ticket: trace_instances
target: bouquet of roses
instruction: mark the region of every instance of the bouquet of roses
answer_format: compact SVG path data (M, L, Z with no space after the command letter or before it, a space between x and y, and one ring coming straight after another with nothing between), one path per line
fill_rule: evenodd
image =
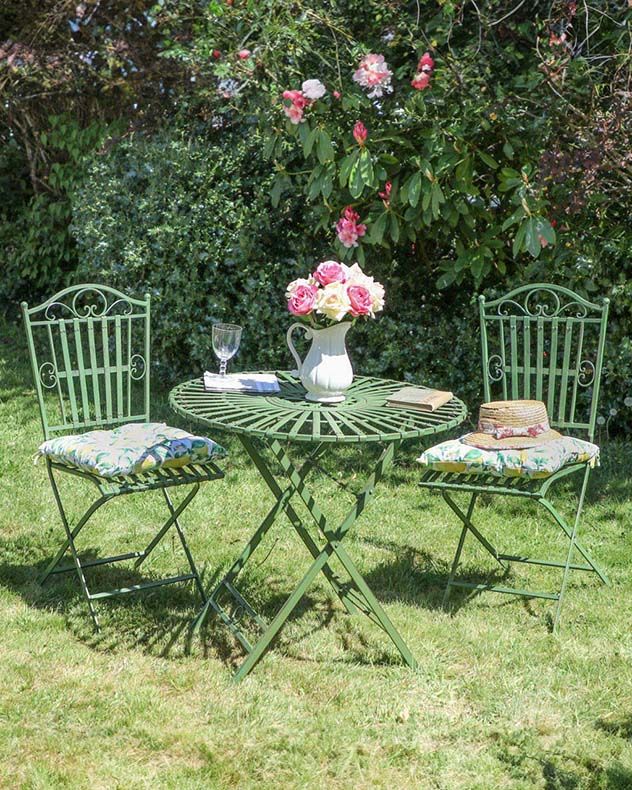
M330 326L346 319L351 321L359 317L375 317L375 313L383 310L385 290L383 286L365 274L357 263L350 266L334 261L325 261L320 263L310 277L296 279L287 286L286 296L290 313L299 318L304 319L312 326Z

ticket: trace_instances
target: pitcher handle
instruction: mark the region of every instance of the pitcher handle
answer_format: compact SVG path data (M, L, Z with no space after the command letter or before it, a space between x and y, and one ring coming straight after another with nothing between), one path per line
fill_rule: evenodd
M302 329L305 333L308 340L311 334L311 329L303 324L296 322L290 326L286 334L286 339L288 347L297 365L297 370L291 372L300 377L300 371L303 363L293 343L292 338L293 330L297 328Z

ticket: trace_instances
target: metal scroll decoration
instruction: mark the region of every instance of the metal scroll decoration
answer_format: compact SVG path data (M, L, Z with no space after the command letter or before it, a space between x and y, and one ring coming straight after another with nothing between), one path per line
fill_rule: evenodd
M521 301L511 298L504 299L497 305L497 314L504 317L513 315L534 318L542 317L547 318L585 318L588 314L588 307L575 300L563 302L560 293L550 288L539 287L526 291Z
M578 365L577 380L578 384L583 387L588 387L594 383L596 371L594 363L589 360L582 360Z
M488 376L491 381L501 381L505 374L505 365L500 355L494 354L489 357L488 362Z
M57 385L58 381L57 369L53 363L49 361L40 364L38 373L40 381L43 387L47 389L52 389Z
M129 374L132 379L136 381L143 379L146 372L146 362L144 357L140 354L135 354L130 357L129 364Z
M107 293L95 287L81 289L75 292L72 299L69 303L56 301L49 304L44 312L44 316L46 320L54 321L64 317L81 319L94 318L100 318L114 314L117 309L120 316L130 315L133 310L132 302L119 297L110 302Z

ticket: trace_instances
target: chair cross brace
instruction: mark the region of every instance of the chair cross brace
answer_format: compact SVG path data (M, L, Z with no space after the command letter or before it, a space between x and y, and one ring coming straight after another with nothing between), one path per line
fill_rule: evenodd
M179 520L180 516L188 506L199 490L200 483L193 483L191 490L177 507L174 506L166 489L162 490L170 515L163 525L145 549L87 561L80 558L75 541L94 513L106 502L127 491L123 490L119 493L102 494L96 501L92 503L78 520L75 526L71 528L53 471L55 465L47 459L47 469L52 488L66 534L66 539L57 554L49 563L40 578L40 584L44 584L50 575L71 572L76 572L96 630L100 630L99 620L92 602L99 600L142 591L176 583L193 580L203 601L206 601L206 594ZM190 573L145 582L116 589L93 593L89 590L84 571L89 568L135 559L134 568L139 567L149 556L172 527L176 530L190 568ZM65 555L69 548L73 559L73 565L59 566L60 562Z
M195 630L199 629L212 609L225 623L247 652L247 656L235 674L235 680L243 679L259 661L318 574L322 573L348 613L362 612L385 632L393 642L407 665L414 668L416 664L414 657L353 562L342 543L350 529L374 496L375 488L392 463L399 441L386 444L371 475L356 498L355 504L337 527L332 527L320 508L305 481L307 476L317 465L317 461L327 448L325 443L318 444L300 468L294 464L287 452L277 440L261 440L264 446L279 464L282 474L275 475L264 455L249 437L241 435L242 444L274 496L275 502L232 566L213 591L196 619ZM311 556L312 562L297 586L281 607L270 623L256 613L234 586L235 580L252 556L281 513L285 514ZM260 633L253 645L240 626L239 617L231 616L218 601L219 597L227 591L237 601L239 614L246 612L256 623ZM316 527L315 538L294 508L291 501L296 495L301 499ZM330 562L336 556L349 578L345 583L330 567Z
M524 597L549 599L557 602L553 623L554 632L558 629L562 602L568 581L569 570L589 571L596 573L602 582L609 586L610 582L606 574L578 540L577 534L591 467L585 464L583 480L576 513L573 525L569 525L545 495L554 479L549 478L538 492L516 491L511 493L533 499L545 508L568 539L569 543L566 559L562 561L537 559L520 555L499 552L481 533L472 523L473 510L480 491L462 486L457 482L443 482L422 483L421 486L439 489L445 501L463 524L455 555L451 567L443 599L443 606L447 607L451 589L457 587L478 591L489 591ZM532 591L493 584L475 583L454 579L468 532L472 534L489 554L507 571L510 563L515 562L563 569L562 583L559 592ZM451 491L464 490L471 494L467 511L460 508L451 497ZM576 550L585 562L580 564L572 561ZM485 489L488 493L506 494L510 492L504 489L496 491ZM558 476L565 476L566 472Z

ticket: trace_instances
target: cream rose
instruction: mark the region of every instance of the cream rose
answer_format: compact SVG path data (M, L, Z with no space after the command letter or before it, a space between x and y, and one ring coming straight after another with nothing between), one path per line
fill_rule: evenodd
M316 306L317 311L332 320L340 322L350 311L351 307L346 285L341 282L333 282L320 289L318 294Z

